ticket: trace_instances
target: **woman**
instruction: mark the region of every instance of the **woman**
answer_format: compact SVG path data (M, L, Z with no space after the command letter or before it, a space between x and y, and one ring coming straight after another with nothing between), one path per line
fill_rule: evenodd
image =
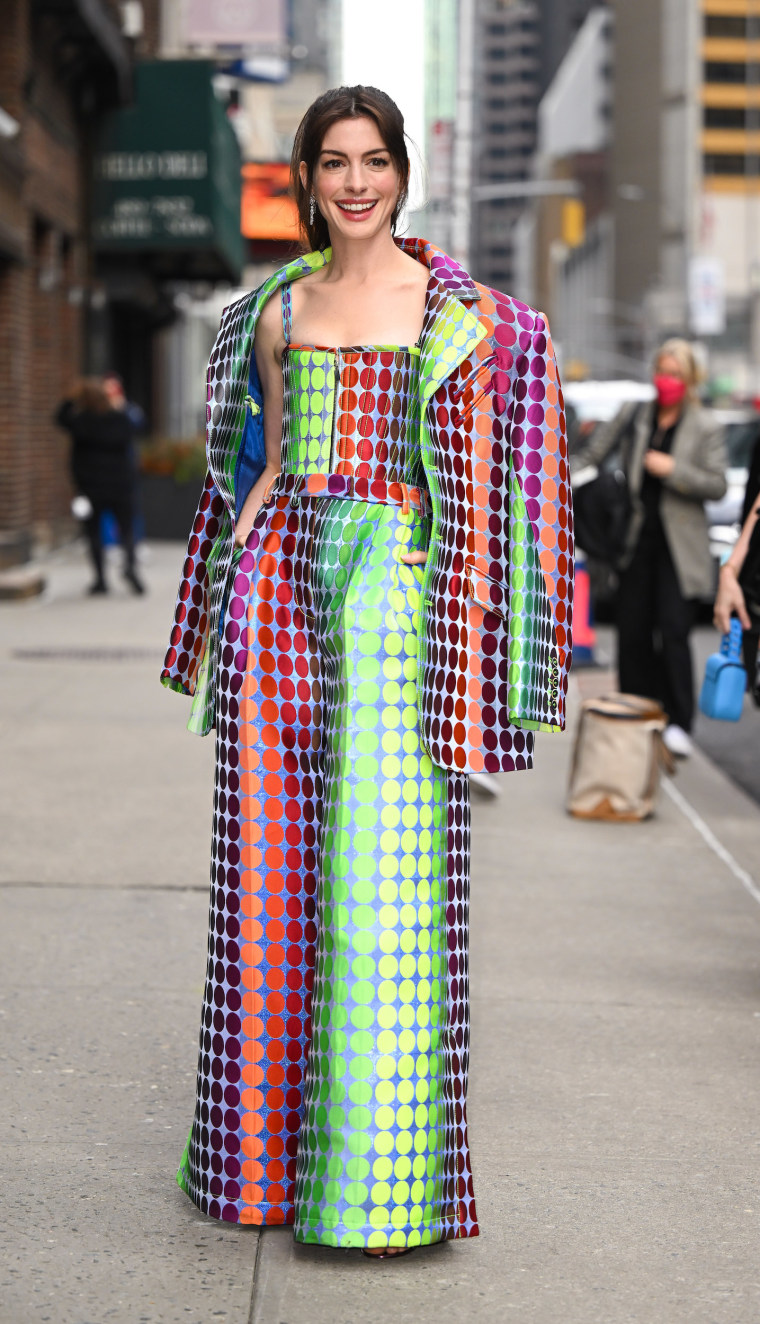
M714 625L724 634L728 632L732 615L736 614L744 630L743 649L745 663L756 701L760 704L760 674L758 670L758 641L760 634L760 441L755 447L749 473L742 514L742 529L736 544L728 559L721 568L714 610Z
M569 644L572 545L561 398L545 320L524 306L475 284L457 264L421 240L393 241L410 174L402 118L394 102L375 88L332 89L310 106L295 138L292 175L307 251L226 312L209 368L209 475L188 551L163 682L194 697L192 730L218 729L209 962L201 1035L196 1116L178 1180L201 1209L220 1219L259 1224L294 1223L297 1239L386 1255L477 1231L467 1143L469 798L467 773L529 767L535 730L562 728Z
M612 422L598 429L577 460L578 467L598 463L620 446L633 508L621 558L618 600L618 671L621 691L658 699L663 705L670 721L663 738L673 755L686 758L691 752L691 731L694 709L694 683L689 637L695 618L696 601L713 593L714 576L704 501L718 499L726 492L726 455L722 431L698 402L699 368L690 345L675 338L661 346L654 365L655 402L647 407L624 406Z
M72 440L71 464L72 476L77 491L88 499L91 509L84 526L96 579L88 590L93 596L107 593L100 522L105 511L112 512L117 522L125 559L124 576L134 593L143 594L145 589L137 574L135 562L133 444L135 427L124 411L114 406L104 385L97 379L85 379L76 384L56 413L56 422L70 433Z

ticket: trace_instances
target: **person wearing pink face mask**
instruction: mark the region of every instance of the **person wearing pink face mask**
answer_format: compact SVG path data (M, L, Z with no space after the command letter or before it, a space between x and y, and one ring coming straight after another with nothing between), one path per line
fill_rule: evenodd
M674 755L686 758L692 750L690 737L694 708L694 679L689 639L698 599L711 596L715 585L704 501L721 499L725 492L727 459L722 430L698 401L699 366L689 343L671 338L658 351L652 376L657 396L650 406L625 405L611 422L598 428L576 461L577 467L600 464L618 449L629 486L631 513L618 568L620 576L617 607L619 684L622 691L654 698L663 704L669 720L664 742Z

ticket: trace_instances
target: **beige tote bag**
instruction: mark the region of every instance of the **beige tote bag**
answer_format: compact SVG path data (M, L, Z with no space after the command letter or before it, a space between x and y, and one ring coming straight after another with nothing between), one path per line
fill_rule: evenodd
M568 813L579 818L629 822L645 819L653 812L662 767L674 772L673 761L663 745L662 734L667 724L667 718L661 706L653 700L629 694L614 694L583 702L575 742L567 798Z

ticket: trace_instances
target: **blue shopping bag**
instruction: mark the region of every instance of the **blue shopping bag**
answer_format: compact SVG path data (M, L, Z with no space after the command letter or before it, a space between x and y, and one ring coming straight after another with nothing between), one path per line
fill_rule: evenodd
M708 657L699 703L700 710L710 718L726 721L738 721L741 716L747 681L746 672L741 660L742 628L739 619L732 618L729 633L722 637L720 651Z

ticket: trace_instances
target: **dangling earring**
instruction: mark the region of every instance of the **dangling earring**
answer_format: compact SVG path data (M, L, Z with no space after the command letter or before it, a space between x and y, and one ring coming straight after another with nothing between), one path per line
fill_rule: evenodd
M310 197L309 214L309 224L313 227L315 219L316 204L314 192L312 192Z

